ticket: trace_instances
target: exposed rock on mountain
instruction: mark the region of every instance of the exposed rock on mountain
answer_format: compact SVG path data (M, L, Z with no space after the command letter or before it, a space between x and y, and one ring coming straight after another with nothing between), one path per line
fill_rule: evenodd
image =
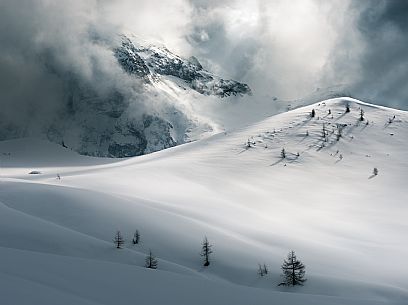
M205 70L200 63L197 58L191 56L188 60L176 55L164 47L150 46L147 47L141 46L138 49L127 37L123 36L121 47L115 48L115 55L121 65L126 72L146 79L157 80L159 75L166 75L176 77L184 81L189 87L202 94L207 95L215 95L220 97L224 97L232 95L238 95L251 94L251 90L248 85L232 80L225 80Z
M225 80L205 70L196 58L184 59L174 54L164 47L138 45L136 41L121 35L111 42L95 40L95 44L109 57L106 62L111 65L107 70L99 60L92 62L92 78L83 77L53 61L52 56L42 56L44 66L63 86L63 106L54 117L47 118L48 122L41 122L41 128L31 128L29 121L26 126L9 126L5 123L1 123L0 140L20 137L44 135L50 140L63 145L85 155L108 157L129 157L148 153L164 149L196 139L204 133L211 133L214 127L204 119L197 116L187 105L185 92L194 91L206 96L226 97L232 95L240 96L252 93L248 85L231 80ZM196 101L187 101L191 104Z

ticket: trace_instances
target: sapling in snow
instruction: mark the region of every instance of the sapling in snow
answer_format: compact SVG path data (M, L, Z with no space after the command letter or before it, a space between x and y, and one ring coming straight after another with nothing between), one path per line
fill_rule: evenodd
M209 242L207 238L208 237L205 237L202 243L202 248L201 255L204 259L204 266L206 266L206 267L210 265L210 254L211 254L214 252L211 250L212 246Z
M388 121L389 125L390 124L394 121L396 116L394 114L393 118L389 118Z
M113 241L116 246L117 249L120 249L125 242L125 241L120 231L117 231L116 233Z
M344 129L345 125L343 124L337 124L337 129L336 140L339 141L342 136L343 127Z
M375 167L373 170L373 175L376 176L378 175L378 169Z
M267 275L268 271L268 269L266 265L267 264L260 265L262 264L258 264L258 275L262 276L261 277L265 275Z
M264 275L268 274L268 269L266 265L267 264L263 264L263 269Z
M361 107L360 112L360 121L364 121L364 111Z
M284 159L286 158L286 152L284 148L282 148L281 153L281 158Z
M153 254L151 250L149 250L149 254L147 256L145 260L145 267L151 269L157 269L158 265L158 261L154 255Z
M322 130L322 137L325 142L327 142L327 129L326 131L325 123L323 123Z
M140 241L140 234L138 230L136 230L133 237L132 242L134 244L138 244Z
M251 147L251 143L249 139L248 139L246 143L246 147L249 148Z
M263 268L261 264L258 264L258 275L262 277L263 276L265 275L264 272Z

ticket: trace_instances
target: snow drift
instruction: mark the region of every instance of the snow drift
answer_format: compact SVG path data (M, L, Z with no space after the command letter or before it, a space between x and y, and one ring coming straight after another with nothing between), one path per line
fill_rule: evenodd
M408 132L408 116L406 112L372 105L348 98L336 98L277 115L250 126L144 156L122 160L85 157L51 143L30 139L0 142L1 159L0 208L0 292L5 303L78 304L245 304L406 304L408 297L408 270L406 264L395 262L408 255L406 218L407 212L405 184L408 174L406 157ZM292 248L306 266L307 281L303 287L277 287L280 280L280 264ZM209 268L204 268L199 254L203 237L208 237L214 251ZM160 267L156 270L144 269L144 259L150 248L158 258ZM117 229L121 231L126 241L125 249L117 250L111 242ZM258 263L266 263L270 271L267 276L260 278L257 273ZM137 228L141 233L141 245L131 245L131 236ZM37 175L28 175L33 169L42 173ZM280 154L284 147L286 154L284 159ZM351 112L344 112L348 104Z

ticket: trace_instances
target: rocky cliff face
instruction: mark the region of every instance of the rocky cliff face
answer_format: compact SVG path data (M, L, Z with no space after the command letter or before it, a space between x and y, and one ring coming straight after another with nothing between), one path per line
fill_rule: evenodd
M225 80L205 70L196 58L184 59L174 54L164 47L142 46L124 36L119 36L118 40L112 45L101 43L101 47L107 49L112 56L112 63L116 66L115 75L124 75L117 78L113 77L108 84L99 85L88 81L54 67L50 60L44 64L64 82L64 107L50 124L45 125L42 132L48 139L85 155L104 157L128 157L140 155L168 148L194 139L192 134L196 135L205 132L211 132L213 126L193 116L178 100L178 91L193 90L205 96L211 95L221 98L232 95L252 94L248 85L231 80ZM10 126L3 126L0 133L1 139L33 135L29 128L10 128ZM13 134L6 130L14 130Z
M251 90L248 85L232 80L225 80L205 70L196 58L192 57L187 60L171 52L166 47L148 46L142 46L136 47L127 37L123 36L121 46L115 49L115 55L124 70L130 74L133 74L146 80L154 81L159 79L159 75L173 76L182 80L192 89L204 95L215 95L220 97L224 97L232 95L238 95L251 94Z

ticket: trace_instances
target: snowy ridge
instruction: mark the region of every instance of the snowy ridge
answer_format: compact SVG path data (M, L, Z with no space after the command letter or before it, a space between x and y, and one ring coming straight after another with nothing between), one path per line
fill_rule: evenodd
M247 84L240 83L236 81L223 79L204 69L198 60L193 56L187 60L171 52L164 46L157 46L153 45L143 46L137 41L133 42L126 36L122 36L121 46L115 49L115 55L123 68L128 73L139 77L150 83L159 82L162 76L173 76L183 81L185 85L198 92L204 95L214 95L220 97L226 97L232 95L238 95L251 94L251 90ZM133 39L136 39L133 35Z
M405 184L408 174L408 163L406 159L408 132L408 112L368 104L349 98L336 98L274 116L254 125L148 155L124 160L89 158L52 144L25 139L0 142L1 163L0 198L0 288L1 295L16 304L55 304L55 298L62 304L198 304L405 304L408 297L408 266L394 263L396 256L404 258L408 253L406 216L407 212ZM307 281L303 287L278 287L281 263L291 248L305 264ZM214 251L209 268L201 267L200 244L204 236L208 237ZM159 270L148 270L143 267L145 255L150 250L159 258ZM112 239L117 229L122 231L126 241L125 249L115 250ZM261 279L257 274L258 262L268 264L270 273ZM131 245L130 240L135 229L141 231L141 245ZM40 175L28 175L31 170L41 171ZM338 126L342 126L341 137L337 138ZM286 152L286 158L281 157L282 147ZM346 105L350 106L350 113L345 113ZM364 121L359 120L362 108ZM372 175L376 166L379 175ZM55 178L57 173L61 175L61 181ZM313 108L316 117L310 117Z

